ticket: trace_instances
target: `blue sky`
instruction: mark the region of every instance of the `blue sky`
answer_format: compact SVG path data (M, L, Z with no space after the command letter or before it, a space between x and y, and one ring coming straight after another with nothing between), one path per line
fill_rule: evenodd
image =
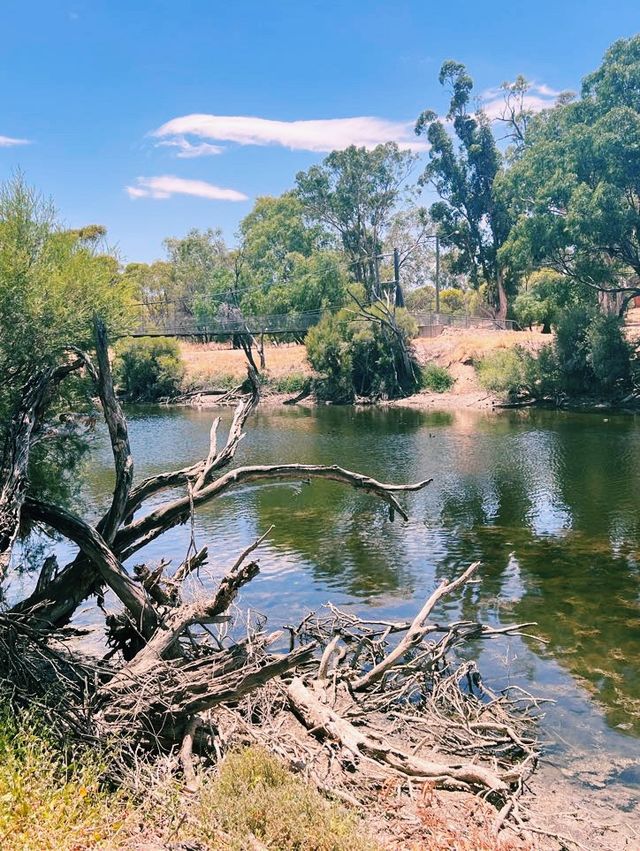
M479 93L489 91L520 72L539 85L533 94L542 103L558 90L578 88L581 76L596 67L610 42L640 31L640 9L637 0L604 3L587 0L434 3L429 0L322 0L234 0L81 0L77 2L0 0L0 180L19 167L42 192L53 197L61 217L69 227L101 222L124 260L151 260L162 255L162 238L182 235L191 228L221 227L229 241L257 195L278 194L292 185L295 173L322 158L324 149L352 141L370 143L387 136L411 142L411 124L423 108L443 109L447 98L436 80L441 62L450 57L467 63Z

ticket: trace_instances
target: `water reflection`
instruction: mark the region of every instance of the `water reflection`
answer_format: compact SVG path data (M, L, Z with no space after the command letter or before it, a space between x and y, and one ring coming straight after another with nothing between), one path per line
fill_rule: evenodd
M198 510L197 533L200 543L212 543L214 571L221 571L252 538L275 525L261 557L263 576L246 591L246 600L281 619L330 599L341 604L375 608L395 616L410 614L440 576L452 576L471 560L483 561L482 585L469 588L458 603L447 602L449 614L504 620L534 620L549 643L544 651L532 643L518 647L519 659L511 665L513 676L554 686L566 712L586 693L594 699L586 725L598 726L597 706L602 707L610 728L640 734L640 575L639 564L640 423L633 417L567 414L538 411L426 413L408 409L353 409L327 407L315 410L285 409L259 411L238 456L242 463L286 462L337 463L384 480L405 481L434 476L434 483L425 491L405 498L411 512L410 524L389 523L386 507L365 495L327 482L246 487ZM136 409L130 422L138 476L191 463L206 452L211 411ZM98 444L87 474L87 492L93 502L106 503L112 484L108 444ZM186 547L186 530L175 529L148 548L147 558L181 557Z

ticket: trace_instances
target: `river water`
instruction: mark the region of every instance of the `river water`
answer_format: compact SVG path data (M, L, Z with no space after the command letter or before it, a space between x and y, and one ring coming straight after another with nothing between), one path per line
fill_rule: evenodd
M475 650L484 678L494 689L516 683L539 696L552 699L540 724L548 761L593 787L624 785L632 804L640 799L640 418L623 415L529 411L496 412L324 407L266 409L254 415L236 459L241 463L336 463L385 481L408 482L433 476L433 484L422 492L400 496L410 515L409 523L390 522L386 506L372 497L333 483L255 485L239 488L197 511L195 530L197 544L210 546L210 564L201 577L206 584L225 571L244 547L271 526L275 526L260 550L261 575L244 590L239 604L266 613L272 627L295 622L328 600L357 612L403 618L412 616L440 578L456 576L470 561L481 560L480 583L470 585L458 599L446 602L437 616L478 618L495 625L533 620L546 644L515 638L482 643ZM212 412L193 409L136 408L129 411L131 438L138 477L190 464L206 454ZM107 506L113 482L109 443L99 436L86 471L86 499L94 506ZM189 528L180 526L149 546L135 560L182 559L189 543Z

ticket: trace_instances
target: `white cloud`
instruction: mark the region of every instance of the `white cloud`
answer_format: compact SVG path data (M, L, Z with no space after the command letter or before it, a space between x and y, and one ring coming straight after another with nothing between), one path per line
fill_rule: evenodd
M0 147L11 147L31 144L30 140L16 138L0 135Z
M177 152L176 156L179 158L190 158L221 154L224 149L222 146L210 144L205 142L197 144L190 143L184 136L177 136L176 138L163 141L157 143L161 146L176 148Z
M372 148L381 143L395 141L400 148L420 151L429 149L427 143L415 138L413 131L413 122L398 122L367 116L335 119L280 121L248 116L220 116L208 114L192 114L175 118L158 128L152 135L163 140L168 140L180 147L187 136L219 142L224 141L241 145L280 146L295 150L326 152L343 149L351 145ZM200 146L192 146L194 152ZM188 155L201 155L194 153Z
M556 90L545 84L532 83L523 98L523 108L536 113L552 107L561 92ZM504 109L504 95L502 89L497 87L485 90L481 96L483 110L490 119L494 120L502 116Z
M212 200L233 201L246 201L249 197L237 190L219 187L206 181L186 179L169 175L152 177L137 177L135 186L127 186L126 190L132 200L146 197L161 200L167 199L177 194L199 197Z

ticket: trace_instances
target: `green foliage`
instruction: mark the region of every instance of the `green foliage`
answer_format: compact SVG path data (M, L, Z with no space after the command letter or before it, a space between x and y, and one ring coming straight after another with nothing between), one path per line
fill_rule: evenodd
M342 305L346 297L348 280L339 257L335 252L323 251L309 257L298 255L288 255L288 276L269 286L258 287L243 298L242 303L243 313L251 315L313 312Z
M148 402L175 395L178 391L185 372L178 342L173 339L160 337L154 338L126 339L117 345L114 372L120 390L133 400Z
M297 195L303 205L305 215L309 220L327 227L338 236L357 281L365 286L368 297L375 296L375 271L371 262L363 262L361 258L371 258L381 251L382 240L416 157L408 151L401 151L396 144L391 142L369 149L352 146L329 154L321 164L312 166L307 172L299 172L296 177Z
M320 377L316 385L316 393L321 398L338 403L351 403L356 396L394 398L409 395L419 387L420 372L410 342L417 329L414 321L405 310L397 310L395 332L384 322L363 315L355 316L352 310L343 310L325 318L309 331L305 340L308 360ZM371 313L383 316L382 309L373 307Z
M592 321L587 331L587 342L589 353L589 362L596 381L607 396L618 388L624 390L629 388L631 380L631 361L633 353L633 349L622 333L620 320L615 316L599 314Z
M633 349L624 336L620 320L616 317L604 315L585 308L574 308L564 312L558 322L556 332L556 350L562 390L570 395L596 395L604 397L612 397L629 391L632 386L632 367L634 356Z
M437 393L442 393L448 391L454 385L454 380L449 371L445 368L433 363L429 363L421 368L421 383L422 387Z
M501 197L509 205L515 224L502 250L501 257L515 269L525 271L535 264L544 263L567 275L575 282L605 289L617 286L638 289L629 279L640 273L640 208L638 204L638 174L640 170L640 35L616 42L607 52L600 68L584 80L581 98L574 102L565 101L532 120L520 155L502 182Z
M431 285L426 285L409 291L405 293L405 305L408 310L418 312L432 312L435 308L435 287Z
M594 389L593 375L589 362L588 328L595 314L590 309L577 307L562 314L556 327L555 347L562 375L562 389L571 396L579 395Z
M301 392L309 383L309 376L302 373L293 372L287 375L280 376L275 378L267 378L267 386L275 392L285 394L296 394Z
M488 391L510 397L514 397L521 393L525 386L524 352L517 347L506 349L501 349L486 356L480 360L476 366L479 381L482 387Z
M542 347L536 355L518 347L496 352L484 358L477 366L479 380L484 389L513 398L522 395L535 399L555 398L562 395L572 398L584 396L611 399L629 392L633 385L634 350L624 336L619 319L597 313L591 308L572 308L564 311L559 317L554 344Z
M310 257L315 253L328 247L330 240L325 231L318 225L309 226L304 219L304 208L300 200L294 192L287 192L277 197L265 196L257 198L252 211L240 222L240 232L242 243L243 260L250 267L252 274L271 284L275 284L286 279L288 274L288 259L292 256Z
M134 314L132 288L120 275L117 261L112 256L97 253L97 243L105 230L97 226L71 231L62 230L57 223L53 207L17 176L0 187L0 376L0 446L4 445L5 433L24 383L39 370L61 363L67 358L71 345L90 351L93 345L93 320L96 313L103 318L110 332L123 329ZM83 441L77 439L71 416L92 411L92 390L88 381L73 374L65 380L49 404L48 421L61 435L41 443L31 458L30 479L42 500L55 495L44 484L56 482L57 498L69 497L72 469L82 455Z
M441 291L440 296L440 309L442 313L454 314L461 315L467 313L467 307L465 294L461 289L455 288L446 288Z
M571 307L582 305L595 305L595 292L587 287L578 286L567 276L548 268L543 268L532 273L526 280L525 285L516 298L513 307L515 317L521 326L530 328L535 325L543 325L543 333L549 333L563 311Z
M228 755L222 764L219 777L200 792L196 813L202 838L208 842L214 841L222 829L232 840L226 847L235 851L243 851L250 846L252 836L270 848L291 851L367 851L372 851L379 846L358 827L358 819L337 805L329 803L316 791L289 772L281 761L258 748L251 748Z
M430 144L429 162L420 181L422 185L432 184L441 199L430 207L429 214L436 224L443 246L453 248L450 266L452 273L465 273L475 288L484 282L489 286L493 303L497 305L504 299L503 290L513 291L515 281L508 276L499 261L498 252L509 235L510 217L507 205L499 198L495 190L496 179L502 171L503 157L493 135L490 119L480 111L469 111L474 83L462 64L450 60L441 65L440 84L449 86L451 98L447 119L452 122L455 138L434 111L427 110L418 117L416 133L426 135Z

